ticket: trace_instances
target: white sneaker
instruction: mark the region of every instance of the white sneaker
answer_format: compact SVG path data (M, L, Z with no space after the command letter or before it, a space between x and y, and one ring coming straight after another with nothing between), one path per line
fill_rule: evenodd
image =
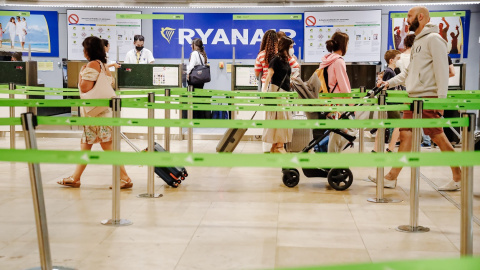
M387 188L392 188L392 189L396 187L397 181L398 180L392 180L384 179L384 187Z
M395 188L396 186L397 180L392 180L384 179L384 187L387 188ZM375 177L369 175L368 178L368 179L374 183L376 183L377 182Z
M461 186L461 182L456 182L452 180L450 182L444 185L439 187L438 190L439 191L453 191L460 190Z

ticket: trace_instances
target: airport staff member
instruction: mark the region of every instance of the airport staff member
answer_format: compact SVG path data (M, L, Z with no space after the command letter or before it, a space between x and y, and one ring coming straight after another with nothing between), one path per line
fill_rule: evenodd
M134 41L135 49L128 51L125 57L124 63L137 64L149 64L154 63L155 60L151 51L145 48L144 47L144 36L140 35L135 35L134 37Z

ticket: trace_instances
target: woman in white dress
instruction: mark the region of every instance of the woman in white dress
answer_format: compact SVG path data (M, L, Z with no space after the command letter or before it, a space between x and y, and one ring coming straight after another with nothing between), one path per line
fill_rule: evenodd
M12 16L5 28L4 32L8 31L10 37L11 47L13 50L14 46L16 31L16 27L15 18L13 17Z

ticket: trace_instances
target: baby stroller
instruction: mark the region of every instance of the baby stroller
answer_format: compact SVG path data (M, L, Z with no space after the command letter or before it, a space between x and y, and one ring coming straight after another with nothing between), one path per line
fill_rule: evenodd
M304 175L309 178L314 177L326 177L330 186L336 190L345 190L349 188L353 182L353 174L349 168L302 168ZM350 134L343 130L336 129L326 130L314 129L316 130L312 130L314 139L300 152L304 153L308 152L333 133L332 138L335 137L334 142L329 142L329 144L333 143L337 144L335 146L329 145L330 152L339 152L344 150L349 147L353 147L356 136ZM313 75L312 78L307 83L303 83L300 79L295 79L293 82L293 87L298 93L301 98L309 98L318 97L318 92L315 93L315 86L311 87L313 79L313 85L315 85L315 80ZM283 175L282 179L284 184L288 187L294 187L299 183L300 177L299 171L295 168L283 168L282 171ZM316 112L314 113L306 113L308 119L312 120L327 119L327 112ZM371 98L380 92L383 87L381 85L380 87L376 87L368 92L365 98ZM354 112L345 112L338 118L343 119L348 119L354 116Z

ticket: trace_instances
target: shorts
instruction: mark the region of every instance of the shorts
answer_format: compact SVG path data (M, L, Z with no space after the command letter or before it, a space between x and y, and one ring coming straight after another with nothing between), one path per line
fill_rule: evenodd
M422 118L440 118L442 117L438 114L439 112L442 116L443 114L443 110L423 110L422 113ZM439 127L440 128L423 128L424 134L430 136L434 136L443 133L443 128ZM413 119L413 112L409 110L403 112L403 119ZM412 128L400 128L400 131L412 131Z

